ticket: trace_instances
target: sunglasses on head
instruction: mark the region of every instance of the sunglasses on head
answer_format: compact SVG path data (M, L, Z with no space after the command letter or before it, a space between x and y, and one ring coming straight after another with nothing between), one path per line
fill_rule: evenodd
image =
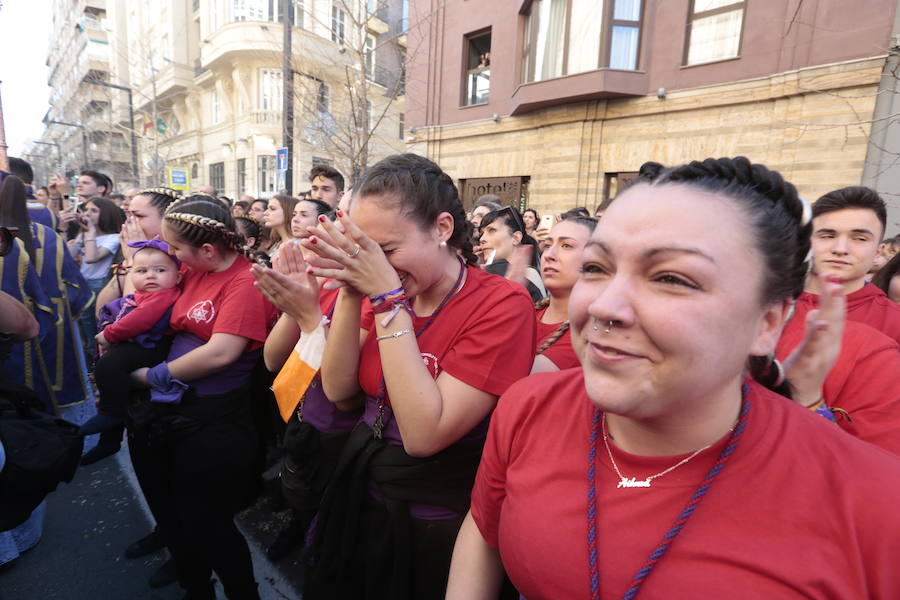
M518 231L525 233L526 229L525 225L517 210L510 206L506 206L497 211L499 214L506 213L510 214L517 227Z

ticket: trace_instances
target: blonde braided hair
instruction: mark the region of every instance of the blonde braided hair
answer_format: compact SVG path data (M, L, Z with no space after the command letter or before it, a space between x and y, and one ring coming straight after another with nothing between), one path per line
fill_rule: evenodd
M247 245L245 238L234 229L234 222L230 214L218 200L202 195L198 195L174 201L165 214L165 219L172 224L183 224L175 230L184 240L196 246L211 242L220 242L243 255L252 262L256 262L265 266L269 266L267 261ZM221 212L224 218L220 220L212 216L192 212L192 208L201 212ZM211 235L203 235L203 231Z
M141 190L137 195L152 194L157 194L169 197L173 200L177 201L183 199L183 196L178 191L171 188L163 187L155 187Z

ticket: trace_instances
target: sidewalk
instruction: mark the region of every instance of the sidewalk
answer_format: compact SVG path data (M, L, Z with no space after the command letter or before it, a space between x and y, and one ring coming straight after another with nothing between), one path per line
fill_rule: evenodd
M79 469L71 483L62 485L49 497L43 537L36 547L0 571L0 600L75 600L101 598L113 600L173 600L182 598L183 592L177 584L154 591L147 584L149 577L165 561L166 553L162 552L138 559L125 559L123 552L127 545L150 532L152 520L139 493L127 451L124 447L116 456ZM267 499L239 514L239 523L250 544L256 576L263 600L297 600L300 584L296 553L275 566L266 559L263 549L274 537L281 518L271 512ZM219 586L219 598L224 597Z

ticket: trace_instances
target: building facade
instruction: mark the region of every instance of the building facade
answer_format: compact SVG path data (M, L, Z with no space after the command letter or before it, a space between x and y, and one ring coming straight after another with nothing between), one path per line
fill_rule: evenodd
M128 78L136 91L147 183L165 180L165 167L187 168L192 189L209 184L228 197L269 197L286 186L276 170L276 152L283 142L283 23L279 0L149 0L116 4L125 14L124 35L129 49ZM306 177L313 163L328 163L349 176L362 155L363 164L404 148L399 128L403 113L402 56L400 12L392 2L365 3L355 0L293 0L293 14L291 67L294 79L294 176L292 189L297 192L310 188Z
M127 185L136 181L131 149L129 123L119 117L116 107L127 104L124 91L105 85L111 81L111 67L115 55L107 18L107 0L53 0L51 41L46 62L50 68L48 82L51 88L50 107L44 119L46 129L38 144L32 145L31 154L43 158L36 166L40 172L60 172L73 176L86 167L106 172L117 184Z
M65 121L73 126L49 123L43 141L58 142L68 165L85 164L112 173L117 182L132 182L121 174L131 169L129 134L135 132L139 187L167 185L170 166L187 170L191 190L210 184L229 197L268 197L286 187L276 168L276 151L283 144L284 92L284 32L281 0L54 0L55 44L48 58L54 91L48 121ZM405 0L291 0L292 15L290 68L293 74L293 192L308 190L307 174L314 163L329 163L350 178L383 156L404 150L403 134L405 42ZM133 124L125 92L115 88L83 83L84 77L132 90ZM80 132L87 132L86 153L74 163ZM107 123L108 138L93 140L90 129ZM86 22L87 39L72 26Z
M890 231L900 229L897 196L884 172L895 170L900 152L878 156L870 135L879 110L891 117L890 107L876 107L886 86L896 86L896 76L885 76L893 59L897 0L816 0L519 0L513 2L414 0L410 10L407 118L409 148L432 157L458 180L466 203L487 189L542 211L558 211L580 205L593 209L635 174L645 160L674 164L707 157L743 155L781 171L810 200L834 188L863 183L875 186L892 206ZM880 181L866 170L867 163L883 165Z

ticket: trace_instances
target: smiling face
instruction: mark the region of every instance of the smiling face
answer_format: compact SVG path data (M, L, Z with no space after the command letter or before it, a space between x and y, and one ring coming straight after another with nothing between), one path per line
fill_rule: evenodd
M176 286L180 280L180 272L173 260L162 251L151 248L146 248L139 251L134 255L131 273L133 283L136 290L144 292L148 292L172 288Z
M496 251L494 255L494 260L509 259L512 255L517 245L521 242L522 236L521 232L513 232L512 228L507 225L503 217L495 219L481 229L480 245L484 253L484 257L490 257L493 250Z
M136 195L131 201L129 207L129 211L131 218L140 227L147 239L151 239L161 235L162 231L162 215L158 209L152 205L150 196L146 195Z
M315 227L317 223L318 212L315 204L308 201L301 201L295 205L291 222L291 232L294 237L303 238L307 238L312 235L307 231L307 227Z
M760 301L764 265L754 243L746 217L737 210L735 201L681 185L638 185L623 193L604 215L583 254L581 276L571 292L569 307L573 343L583 365L586 389L593 402L605 410L636 419L666 417L682 411L700 418L705 407L736 396L748 355L764 355L773 349L781 329L783 305L763 307ZM609 334L605 333L610 321L614 322Z
M549 238L549 245L541 256L541 274L546 287L555 297L559 294L568 294L580 276L582 263L582 253L585 246L590 239L591 235L589 228L574 221L561 221L552 228Z
M407 294L412 297L421 295L440 283L446 263L448 254L447 249L439 247L441 239L437 226L424 230L416 223L401 212L397 201L392 198L367 196L354 201L351 208L351 218L365 233L381 246L390 264L396 271Z
M874 211L863 208L848 208L824 213L813 219L813 232L811 241L813 256L813 273L835 276L843 285L846 293L851 293L861 288L878 252L880 238L882 233L882 225Z

